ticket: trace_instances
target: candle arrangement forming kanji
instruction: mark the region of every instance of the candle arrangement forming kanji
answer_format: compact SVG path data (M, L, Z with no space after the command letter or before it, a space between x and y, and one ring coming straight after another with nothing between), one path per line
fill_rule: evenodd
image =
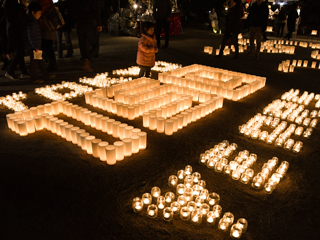
M309 61L307 60L285 60L287 61L282 61L282 63L280 63L278 67L278 71L281 71L285 73L292 72L294 72L294 69L297 67L301 67L305 68L309 67L308 65ZM317 62L313 61L312 60L310 68L315 69L317 68ZM320 69L320 62L318 65L318 69Z
M217 193L211 192L206 188L206 182L201 178L201 174L198 172L193 172L192 167L188 165L183 169L178 171L176 175L171 175L168 180L168 185L173 191L162 193L160 187L153 187L150 193L144 193L141 198L137 197L133 199L132 206L134 212L145 214L151 218L161 218L166 221L171 221L176 218L179 218L184 221L190 221L194 224L200 225L204 220L208 224L213 226L217 223L219 230L226 232L230 231L230 236L236 238L240 238L242 234L246 232L249 223L244 218L240 218L234 225L234 215L229 212L225 212L222 216L222 207L219 205L220 201L220 197Z
M304 92L299 98L299 90L295 90L291 89L291 90L282 95L281 99L275 100L263 109L263 114L257 114L245 124L239 127L240 134L242 134L253 139L258 139L267 143L268 144L274 144L279 147L282 147L287 150L291 150L296 153L300 152L303 146L303 142L292 139L293 134L298 137L302 135L305 138L309 138L318 123L319 112L316 110L309 111L311 110L305 108L313 101L317 101L315 104L315 108L320 108L320 95L312 93ZM262 130L263 127L269 127L274 130L269 134L266 130ZM288 122L292 122L289 126Z
M261 172L254 175L254 171L252 168L257 160L257 155L246 150L240 151L237 155L233 160L229 162L228 160L231 156L238 146L234 143L230 144L227 140L225 140L204 153L200 155L200 163L205 165L209 168L215 170L215 172L222 173L229 175L232 179L237 180L244 184L249 184L251 181L251 186L256 189L261 189L262 186L267 194L271 194L276 187L280 181L285 175L289 167L289 163L284 160L276 170L275 168L278 163L278 158L274 157L262 166Z
M204 92L197 92L196 100L203 103L192 107L192 102L196 96L190 91L183 91L187 89L182 87L170 84L160 85L160 81L144 78L140 78L132 81L105 88L99 89L85 94L86 99L86 103L131 120L143 115L143 126L147 127L151 130L156 130L160 133L164 133L167 135L171 135L191 123L211 113L217 109L222 107L224 98ZM109 97L114 97L114 99L108 98Z

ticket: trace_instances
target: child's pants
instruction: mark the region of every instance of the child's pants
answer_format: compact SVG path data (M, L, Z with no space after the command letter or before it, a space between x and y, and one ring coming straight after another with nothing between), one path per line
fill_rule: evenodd
M149 77L151 76L150 72L151 74L151 67L145 66L143 66L139 65L140 69L139 76L139 78L144 76L145 73L145 77Z

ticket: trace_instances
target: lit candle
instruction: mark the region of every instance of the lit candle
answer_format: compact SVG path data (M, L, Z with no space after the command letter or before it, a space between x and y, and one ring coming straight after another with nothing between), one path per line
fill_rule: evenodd
M180 211L180 207L181 207L179 203L177 201L173 201L175 202L172 202L170 206L172 210L174 215L178 215Z
M165 199L166 203L169 203L173 202L174 198L175 198L175 194L171 192L167 192L165 195Z
M185 186L184 184L178 184L176 190L177 194L179 195L183 195L184 194L184 190Z
M113 145L109 145L104 149L106 149L106 153L107 163L108 165L112 165L116 164L116 147Z
M156 218L158 214L158 209L156 205L154 204L150 204L147 209L147 215L151 218Z
M161 191L159 187L154 187L151 189L151 193L152 197L157 198L161 195Z
M168 184L170 187L176 187L178 183L178 177L176 175L172 175L169 177Z
M240 238L242 233L242 229L240 225L238 224L234 224L231 226L230 235L231 237L239 239Z
M109 142L101 142L98 144L99 152L99 157L101 161L105 161L107 160L106 155L106 148L105 150L106 146L110 145L107 143Z
M264 181L264 179L262 175L261 174L257 174L253 179L252 183L252 187L258 189L260 188Z
M152 200L152 195L148 193L145 193L143 194L141 199L142 199L144 205L148 205L151 204Z
M165 202L166 204L165 199L165 197L161 196L160 195L157 199L157 205L159 210L161 210L165 208Z
M182 207L180 211L180 218L185 221L188 221L190 218L191 212L189 208L187 207Z
M179 197L178 195L177 201L180 205L181 207L186 205L187 203L187 199L183 196L185 195L180 195Z
M197 172L193 172L195 173L192 173L193 181L196 185L197 184L201 178L201 174Z
M193 182L194 180L192 176L191 175L187 175L184 180L184 183L185 187L190 188L193 186Z
M195 224L200 225L202 221L202 211L199 209L195 209L191 214L191 222Z
M191 169L193 168L189 165L187 165L184 170L186 175L191 175L193 170Z
M207 198L207 201L210 206L213 206L219 204L220 200L220 196L216 193L210 193Z
M221 218L218 225L218 229L219 229L223 231L227 231L230 225L228 222L226 222L224 218Z
M142 200L138 197L137 197L133 199L132 207L134 212L138 213L142 211L143 209L144 204Z
M266 193L271 194L275 188L275 185L268 183L266 183L264 187Z
M164 207L163 214L163 219L166 221L171 221L173 218L173 211L171 207L166 207L165 209Z
M177 176L180 181L184 180L185 174L184 170L180 170L177 172Z

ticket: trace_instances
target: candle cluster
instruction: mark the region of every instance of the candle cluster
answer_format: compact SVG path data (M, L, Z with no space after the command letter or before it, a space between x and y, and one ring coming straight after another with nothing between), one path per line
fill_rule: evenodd
M192 166L188 165L183 169L178 171L176 175L171 175L168 180L168 184L172 191L163 193L159 187L153 187L150 193L144 193L141 198L137 197L133 199L132 206L134 212L145 214L151 218L161 218L166 221L171 221L175 218L179 218L184 221L190 221L194 224L200 225L204 220L208 224L214 226L217 222L219 230L226 232L230 230L230 236L236 238L240 238L242 233L245 233L247 229L248 223L244 218L240 218L234 225L234 215L229 212L225 212L222 216L222 207L219 205L220 201L220 197L217 193L211 192L206 188L206 182L201 178L201 174L198 172L193 172Z
M309 61L307 60L292 60L292 63L291 60L285 60L287 61L282 61L282 63L280 63L278 67L278 71L281 71L285 73L292 72L294 72L295 67L302 67L307 68L309 63ZM313 61L312 62L310 67L314 69L317 68L317 62ZM318 65L318 69L320 69L320 62Z
M315 59L320 60L320 57L319 50L315 50L311 52L311 57Z
M174 63L170 63L163 61L157 61L156 60L155 65L151 70L159 72L165 72L180 68L181 68L181 65L179 64ZM133 66L126 69L121 69L113 70L112 73L113 75L132 76L138 76L140 71L140 68L137 66Z
M93 78L86 78L88 77L81 78L80 77L79 82L82 83L97 87L108 87L116 84L123 83L133 80L132 79L131 77L126 78L122 77L118 78L112 78L108 77L108 73L100 73L102 74L98 74Z
M88 92L94 90L90 87L86 86L72 82L65 82L63 80L61 84L52 85L50 86L48 85L44 87L40 88L36 88L35 91L38 94L46 98L53 100L63 100L70 99L82 96L85 92ZM64 89L68 89L72 90L68 93L63 94L56 91L62 90Z
M12 95L8 95L5 97L0 97L0 106L2 105L6 107L15 111L19 111L26 110L28 107L23 103L19 100L25 99L27 98L27 94L24 94L24 93L20 91L17 95L17 93L13 93Z
M244 184L249 184L251 181L251 186L256 189L260 189L263 185L266 193L271 194L277 185L284 176L287 170L289 165L287 162L283 161L277 170L274 172L275 168L278 163L278 158L274 157L264 164L261 171L255 175L254 174L253 166L257 160L257 155L246 150L240 151L237 155L232 161L228 162L228 158L234 153L238 146L234 143L230 144L226 139L220 143L204 153L200 155L200 163L206 165L208 168L213 169L217 172L226 174L230 176L234 180L238 180ZM279 178L275 182L275 175Z
M316 106L320 104L320 94L316 95L313 93L304 92L300 97L298 96L300 91L292 89L282 95L281 100L279 99L275 100L264 108L263 114L257 114L245 124L240 126L239 129L240 133L253 139L258 139L267 143L268 144L274 144L279 147L282 147L287 150L291 150L296 153L300 152L303 146L303 142L293 140L291 136L302 136L305 138L309 138L318 123L319 112L316 110L310 111L304 107L309 105L311 101L315 100L317 101ZM266 131L261 131L262 127L268 127L274 130L270 134ZM287 122L293 122L290 124Z
M230 71L222 69L204 66L196 64L174 70L167 73L159 73L159 80L164 83L171 84L178 86L184 87L186 92L193 90L192 94L195 94L195 99L198 95L201 102L200 93L203 92L201 95L205 93L215 94L236 101L245 97L264 87L266 83L266 78L256 76L247 74ZM193 100L197 102L197 99Z
M102 161L106 161L109 165L114 165L118 161L122 161L124 157L128 157L135 153L138 153L141 149L146 149L147 142L147 134L139 129L133 127L97 113L65 101L59 100L59 101L30 108L30 110L26 110L7 115L7 122L10 129L21 136L26 136L29 134L45 129L50 131L80 147L89 154L90 154ZM117 141L110 145L106 142L91 135L84 130L55 117L53 117L58 114L64 114L91 127L113 136L113 137L122 139L121 141Z

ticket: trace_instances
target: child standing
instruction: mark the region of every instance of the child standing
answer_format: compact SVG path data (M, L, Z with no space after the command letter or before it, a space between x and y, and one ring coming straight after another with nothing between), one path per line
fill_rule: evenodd
M144 33L143 33L138 45L137 61L136 61L140 68L139 77L143 77L145 73L145 77L150 77L151 69L155 64L155 55L158 51L156 40L154 32L154 24L151 22L145 22L143 27Z
M49 75L45 68L44 62L42 58L42 53L41 49L42 39L41 33L40 26L37 20L41 17L42 12L42 8L40 4L36 2L31 2L28 6L29 15L27 16L26 25L26 36L27 44L26 42L27 47L30 57L30 76L32 81L39 83L44 82L41 80L37 80L37 68L41 71L43 79L45 80L49 78Z

